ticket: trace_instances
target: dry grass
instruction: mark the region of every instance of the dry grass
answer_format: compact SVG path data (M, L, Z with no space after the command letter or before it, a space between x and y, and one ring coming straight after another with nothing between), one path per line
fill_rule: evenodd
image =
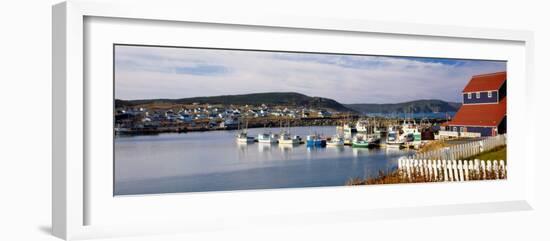
M439 150L445 147L451 146L449 144L442 140L434 140L436 141L432 141L422 146L421 147L417 152L420 153L424 153L426 152Z
M346 185L366 185L387 184L410 183L442 182L444 182L444 173L441 171L437 173L427 173L419 171L413 171L409 174L401 170L397 170L386 173L380 171L377 177L369 178L368 179L354 178L349 179L346 183ZM488 180L507 179L506 171L502 169L499 169L495 171L489 171L485 173L481 172L475 172L469 173L467 180L471 181L478 180Z

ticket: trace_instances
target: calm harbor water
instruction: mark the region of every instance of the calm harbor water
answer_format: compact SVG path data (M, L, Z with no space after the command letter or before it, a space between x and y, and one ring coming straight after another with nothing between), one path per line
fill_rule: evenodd
M347 147L308 148L304 145L285 145L256 143L246 144L237 143L235 137L238 131L212 131L210 132L173 133L150 136L127 136L115 138L115 195L215 191L331 186L340 186L353 177L363 178L376 176L379 170L386 171L397 168L397 160L400 156L407 155L410 151L384 148L366 149ZM300 135L304 140L306 135L316 132L329 136L336 134L336 127L296 127L291 129L292 135ZM259 128L248 130L250 136L255 136L264 131L280 132L279 128Z

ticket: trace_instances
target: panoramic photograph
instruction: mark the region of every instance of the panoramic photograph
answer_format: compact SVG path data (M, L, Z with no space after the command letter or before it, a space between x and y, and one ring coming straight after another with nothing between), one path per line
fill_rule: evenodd
M507 82L506 61L370 55L155 46L114 44L113 144L114 148L114 195L128 195L345 186L367 187L371 185L446 182L507 180L506 137L506 90Z

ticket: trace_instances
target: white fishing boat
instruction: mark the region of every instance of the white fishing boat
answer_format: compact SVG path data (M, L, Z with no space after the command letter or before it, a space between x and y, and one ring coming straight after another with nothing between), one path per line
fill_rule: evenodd
M351 125L353 124L347 123L342 124L344 125L339 125L336 127L337 131L337 133L340 133L346 135L351 136L353 132L354 133L357 132L356 128Z
M284 131L280 136L278 140L279 144L299 144L300 142L300 137L298 136L290 136L292 135L288 132Z
M402 136L407 136L414 133L417 129L417 128L416 124L414 120L410 121L411 120L404 120L401 126L402 134Z
M248 136L246 131L241 131L237 136L237 142L240 143L253 143L255 141L253 137Z
M357 132L362 133L363 133L367 132L369 125L369 124L368 120L358 120L356 124L356 128Z
M339 135L336 135L332 137L330 141L327 142L327 146L334 146L332 147L344 146L345 142L343 137Z
M399 134L399 130L395 127L390 127L388 131L386 141L386 145L389 147L401 147L404 143L404 142Z
M237 136L237 142L240 143L252 143L255 141L254 137L249 137L247 134L247 130L248 122L246 122L245 127L246 128L242 129L241 130ZM240 123L240 121L239 120L238 126L239 130L241 128Z
M418 145L421 141L421 133L418 128L420 128L419 127L414 120L410 121L411 120L404 120L402 126L401 124L401 128L403 132L400 137L403 141L409 145Z
M296 144L300 144L301 140L300 136L294 135L293 137L291 134L291 130L290 123L287 123L287 125L286 130L283 130L278 138L278 143L281 144L288 144L292 145Z
M274 138L274 135L270 133L260 133L257 138L259 143L275 143L277 142L277 138Z

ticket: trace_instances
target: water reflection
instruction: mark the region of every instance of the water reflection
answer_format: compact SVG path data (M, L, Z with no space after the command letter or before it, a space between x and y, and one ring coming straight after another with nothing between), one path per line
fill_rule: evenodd
M237 143L235 139L237 131L217 131L212 132L177 134L163 134L156 136L143 136L115 138L115 194L131 194L236 190L295 187L335 186L344 185L349 178L376 175L377 171L396 168L397 158L407 154L407 151L396 149L381 149L353 148L349 146L333 146L308 148L305 144ZM292 128L293 135L307 136L312 128ZM335 127L318 127L315 131L330 135L335 133ZM264 129L249 129L249 135L256 136ZM278 128L269 129L272 133L278 133Z

